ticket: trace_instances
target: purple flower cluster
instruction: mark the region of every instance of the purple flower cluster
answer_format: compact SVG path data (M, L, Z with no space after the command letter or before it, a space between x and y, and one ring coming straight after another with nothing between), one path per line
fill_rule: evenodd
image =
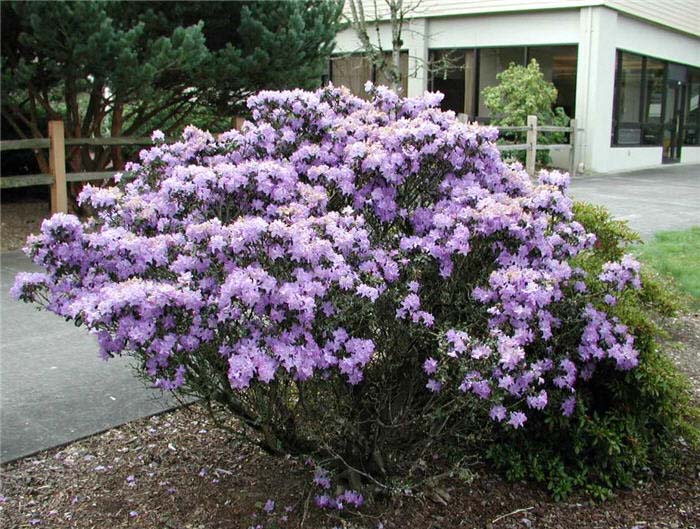
M315 498L316 506L322 509L326 509L343 510L347 505L351 505L359 509L364 503L364 499L362 495L352 490L346 490L334 498L326 494L318 495Z
M330 86L317 91L260 92L247 101L253 121L217 137L188 126L181 141L167 145L156 131L157 145L140 153L140 162L128 164L116 187L100 189L87 185L79 200L94 209L96 217L83 224L74 216L58 214L43 223L40 235L29 239L26 253L46 272L18 276L13 295L85 324L97 337L102 355L137 354L155 384L170 391L184 385L200 354L218 355L226 367L231 390L241 391L285 377L300 383L313 377L339 376L349 384L360 384L374 359L389 352L381 348L385 330L399 326L435 348L414 348L427 377L427 389L437 393L449 386L492 402L491 417L519 429L530 413L554 404L570 415L577 377L592 373L596 363L610 358L619 369L630 369L638 362L629 331L596 308L580 306L575 318L585 324L577 355L558 345L558 335L566 331L559 307L585 293L585 277L569 265L570 259L593 245L593 239L572 216L567 174L543 172L535 185L520 166L503 164L495 145L496 129L458 123L453 113L438 110L439 95L403 99L387 89L370 86L371 102L354 97L345 89ZM464 327L458 314L441 309L440 295L426 287L432 269L447 289L458 289L458 303L474 306L486 315L481 330ZM639 283L637 263L628 258L606 265L600 279L620 289ZM326 506L361 503L361 499L348 492L344 497L322 499ZM475 286L455 277L477 276L482 269L489 270L486 280ZM482 255L480 264L466 272L461 267L474 255Z

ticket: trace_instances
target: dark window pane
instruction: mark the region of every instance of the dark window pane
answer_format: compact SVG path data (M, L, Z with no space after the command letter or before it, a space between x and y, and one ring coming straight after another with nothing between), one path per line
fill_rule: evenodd
M618 56L621 61L621 67L616 82L617 96L618 94L617 115L618 121L617 125L616 144L621 145L637 145L642 143L642 135L640 119L640 113L642 93L642 57L624 52L621 52Z
M700 132L700 70L688 68L688 78L687 93L684 111L684 118L683 145L700 145L700 140L699 136Z
M478 115L479 121L483 118L490 117L490 113L484 102L484 98L480 96L484 88L498 85L497 75L508 68L511 63L519 65L525 65L525 58L526 48L522 47L510 47L508 48L484 48L480 50L479 65L479 83L478 92L479 96Z
M441 104L442 110L451 110L458 114L465 113L473 117L474 61L475 52L471 50L436 50L431 53L431 68L432 90L442 92L445 96Z
M660 145L662 140L662 122L663 100L665 89L665 62L651 58L647 58L646 63L646 84L645 88L646 92L644 101L642 131L642 143L650 145Z
M552 82L557 89L558 94L555 106L561 106L569 117L574 117L575 113L576 81L577 57L577 46L538 46L528 48L528 61L534 58L538 63L545 79Z

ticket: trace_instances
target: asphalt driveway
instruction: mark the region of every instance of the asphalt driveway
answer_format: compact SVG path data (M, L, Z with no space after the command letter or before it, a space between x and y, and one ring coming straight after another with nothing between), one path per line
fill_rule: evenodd
M700 165L683 166L676 165L626 173L576 177L572 180L571 193L576 199L606 206L616 218L625 220L645 239L651 238L655 232L661 231L683 229L693 226L700 226Z
M127 358L118 358L105 362L98 356L96 340L85 331L53 314L39 311L30 305L12 300L9 291L16 273L36 269L21 252L10 252L1 255L0 290L0 461L5 462L47 448L59 445L135 419L150 415L173 406L172 399L162 397L160 391L148 388L139 380L134 377Z

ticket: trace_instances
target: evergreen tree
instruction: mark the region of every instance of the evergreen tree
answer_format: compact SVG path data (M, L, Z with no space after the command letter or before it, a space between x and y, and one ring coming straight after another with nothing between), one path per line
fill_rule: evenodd
M340 23L342 1L299 1L263 2L2 2L2 115L19 137L45 137L47 119L64 119L67 137L133 136L146 134L155 127L174 134L190 121L210 129L230 128L232 117L242 110L246 96L261 89L307 88L320 84ZM73 170L98 170L122 164L120 148L73 148L67 157ZM38 160L41 170L47 172L47 161L39 153Z

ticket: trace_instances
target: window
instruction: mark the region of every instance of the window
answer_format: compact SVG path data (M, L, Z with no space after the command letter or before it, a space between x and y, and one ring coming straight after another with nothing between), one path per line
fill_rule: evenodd
M617 93L616 123L614 139L614 143L618 145L638 145L642 143L640 111L642 102L642 85L643 57L625 52L618 52L617 75L616 89Z
M445 96L441 104L442 109L474 116L474 90L476 73L475 68L476 50L439 50L431 53L430 61L431 81L431 90L442 92Z
M679 145L700 145L700 69L617 50L617 56L613 121L612 145L650 145L663 146L666 158L678 159Z
M532 58L537 61L545 78L553 83L557 89L558 94L555 106L561 106L569 117L574 117L576 90L577 46L538 46L528 48L528 63Z
M365 84L369 79L376 84L383 85L387 85L388 81L384 75L375 67L371 63L364 55L356 54L352 55L336 56L331 59L331 80L335 86L346 86L354 94L365 99L368 97L364 89ZM407 94L408 76L408 52L401 52L402 89L404 94ZM389 58L388 52L386 57Z
M446 94L440 107L469 115L470 119L488 123L490 114L480 94L485 87L498 85L497 75L509 67L511 63L525 66L530 59L536 59L546 80L553 82L558 92L556 106L562 106L569 117L575 116L577 46L571 45L556 46L514 47L471 49L432 50L430 56L430 89Z
M512 62L518 65L524 65L526 61L527 51L525 47L515 47L513 48L484 48L479 50L478 85L478 109L477 120L482 121L486 118L490 117L490 113L481 96L483 89L490 86L495 86L498 84L497 75L508 68Z
M645 95L643 104L641 129L642 133L641 143L649 145L657 145L661 144L663 120L663 104L665 80L665 63L659 60L645 57L644 82Z
M688 77L687 92L684 111L683 145L700 145L700 69L688 68Z

